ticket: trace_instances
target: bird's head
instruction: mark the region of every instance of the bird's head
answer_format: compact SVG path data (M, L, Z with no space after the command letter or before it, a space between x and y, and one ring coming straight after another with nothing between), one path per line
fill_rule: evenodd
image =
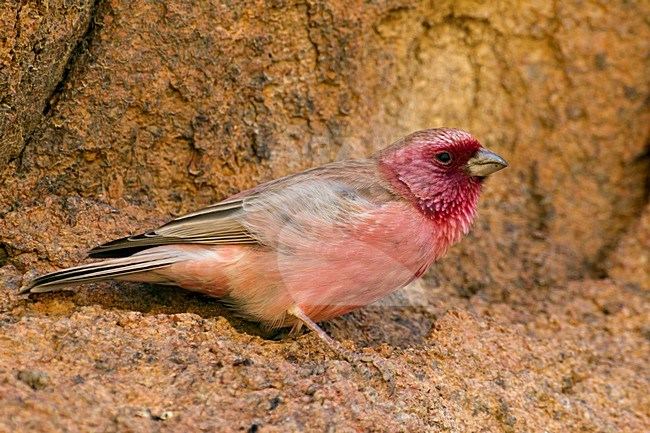
M476 205L483 181L487 176L508 166L507 162L499 156L482 148L479 142L469 133L455 129L440 128L423 130L411 134L375 155L382 172L394 189L406 199L411 201L424 213L434 220L458 220L469 225L476 212Z

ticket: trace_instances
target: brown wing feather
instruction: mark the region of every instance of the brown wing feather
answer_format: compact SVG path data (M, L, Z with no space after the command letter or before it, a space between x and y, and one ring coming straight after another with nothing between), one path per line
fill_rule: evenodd
M259 242L238 222L243 212L244 198L216 204L187 215L178 218L154 230L141 234L115 240L96 247L89 252L88 256L94 258L112 258L129 256L139 251L157 246L176 244L198 243L215 245L226 244L253 244Z
M377 179L375 162L371 160L358 160L354 161L337 162L269 182L243 192L227 200L180 217L154 230L139 235L122 238L99 246L90 251L88 255L94 258L112 258L128 256L140 251L157 246L187 243L216 245L235 244L266 244L264 232L273 231L273 216L277 216L284 209L311 207L308 202L319 201L319 188L326 194L333 185L339 185L333 188L342 191L348 189L350 193L374 201L390 200L394 198L393 193ZM253 231L246 229L251 225L249 219L255 218L251 213L263 213L272 220L264 227L255 227ZM355 205L354 200L350 198L341 201L337 206ZM331 190L329 196L336 191Z

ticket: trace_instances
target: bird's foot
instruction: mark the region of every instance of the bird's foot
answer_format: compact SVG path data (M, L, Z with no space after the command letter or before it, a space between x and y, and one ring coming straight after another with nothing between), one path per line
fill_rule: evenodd
M287 312L300 320L299 325L294 326L290 335L299 330L301 325L303 324L322 339L338 356L351 364L368 380L370 377L370 371L365 364L371 364L381 373L383 380L389 384L389 395L392 396L395 390L395 381L392 373L382 358L376 355L356 352L345 348L338 342L333 339L321 328L306 315L299 307L294 305Z
M359 352L350 351L340 346L340 349L336 351L338 355L347 361L363 374L366 380L370 379L370 372L366 365L367 364L372 364L381 375L383 380L389 385L389 395L392 396L395 391L395 382L394 377L390 369L386 365L383 359L376 355Z

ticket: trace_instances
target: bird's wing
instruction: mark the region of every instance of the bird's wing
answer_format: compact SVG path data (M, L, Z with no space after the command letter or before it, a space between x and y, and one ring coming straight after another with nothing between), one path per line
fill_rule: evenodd
M257 243L255 237L239 222L244 211L243 206L245 200L251 199L251 197L245 197L221 202L175 219L156 229L144 233L115 240L101 245L89 251L88 256L94 258L111 258L124 257L152 247L165 245L194 243L215 245L224 244L250 244Z
M271 245L278 232L293 224L292 228L298 235L301 229L308 229L364 213L373 200L384 200L391 195L376 179L373 162L366 160L331 164L264 184L216 204L178 218L156 229L139 235L127 237L106 243L91 250L89 256L95 258L124 257L152 247L175 244L206 244L210 245L245 244Z

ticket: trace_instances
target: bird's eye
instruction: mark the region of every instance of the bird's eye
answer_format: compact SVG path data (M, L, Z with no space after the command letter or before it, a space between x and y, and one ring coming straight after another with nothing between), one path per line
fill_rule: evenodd
M435 156L435 159L443 164L447 165L448 164L450 163L452 159L451 155L447 152L441 152Z

